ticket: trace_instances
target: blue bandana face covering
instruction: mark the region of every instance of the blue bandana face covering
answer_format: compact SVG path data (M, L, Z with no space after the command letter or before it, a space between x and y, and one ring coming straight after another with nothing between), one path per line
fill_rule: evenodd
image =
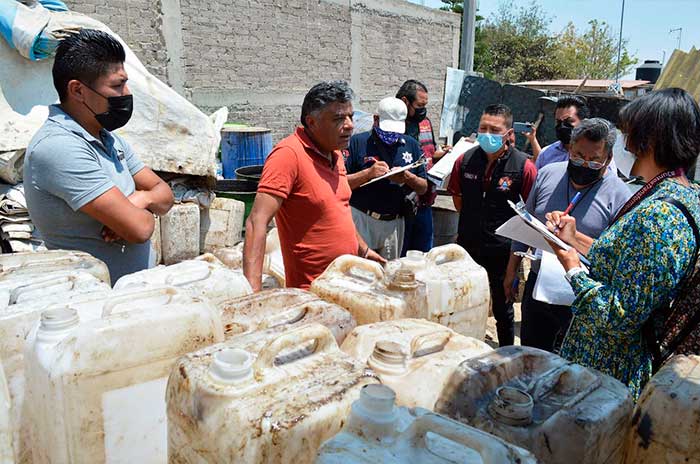
M382 142L387 145L392 145L397 143L403 134L395 132L385 131L376 126L375 125L374 130L377 135Z
M503 135L499 134L478 133L477 137L477 141L482 149L488 154L496 153L503 145Z

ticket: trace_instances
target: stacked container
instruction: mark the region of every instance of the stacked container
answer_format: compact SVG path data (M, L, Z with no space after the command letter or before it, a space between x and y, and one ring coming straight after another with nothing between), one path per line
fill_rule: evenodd
M351 356L364 362L380 377L382 383L390 387L395 391L398 404L403 406L433 409L437 399L456 368L466 359L491 351L490 347L482 341L461 335L439 324L420 319L402 319L394 321L387 321L356 327L341 346L342 350Z
M287 330L291 327L316 322L328 327L339 344L343 342L348 334L356 327L355 320L348 311L339 306L320 299L315 294L299 289L288 288L268 290L225 302L220 305L222 309L222 319L226 337L273 328L280 328Z
M383 268L375 262L350 255L344 255L335 259L323 273L312 282L311 291L328 301L335 303L349 310L359 325L388 320L407 318L423 318L427 316L425 285L416 280L413 271L400 268L390 279L386 278Z
M340 431L351 405L363 386L378 381L363 365L340 351L332 334L327 328L317 324L308 324L285 332L273 329L232 338L228 341L188 355L178 361L169 379L167 395L168 411L168 448L170 463L232 463L299 463L312 461L321 443Z
M28 412L31 420L32 454L34 463L166 462L165 388L167 376L178 356L224 340L220 311L207 302L179 291L149 289L151 296L140 299L134 295L95 303L101 317L90 320L81 317L78 311L68 305L44 311L40 323L29 333L25 354Z
M200 259L184 261L180 263L168 266L160 266L121 277L114 286L115 289L123 289L130 286L160 286L164 285L173 286L185 289L198 296L206 298L216 305L225 301L252 293L252 289L242 272L230 269L224 266L212 255L203 255Z
M490 303L490 291L487 273L483 267L479 266L461 246L454 243L434 248L427 253L413 250L409 250L406 257L387 263L387 274L392 275L401 268L413 270L417 280L425 284L427 297L427 319L446 326L463 335L483 340L485 336L486 327Z
M632 401L626 386L611 377L570 362L551 353L533 348L510 346L464 361L455 372L436 403L435 411L500 437L505 440L529 450L543 463L620 463L623 457L624 442L632 412Z
M638 401L628 439L626 463L631 464L683 463L700 464L700 443L699 439L700 411L700 356L675 356L663 366L645 387Z
M394 408L394 391L383 385L368 385L362 389L360 399L353 403L351 412L342 431L322 446L318 453L317 464L376 463L388 464L419 463L424 464L455 463L508 464L533 464L537 462L531 454L494 436L420 408Z

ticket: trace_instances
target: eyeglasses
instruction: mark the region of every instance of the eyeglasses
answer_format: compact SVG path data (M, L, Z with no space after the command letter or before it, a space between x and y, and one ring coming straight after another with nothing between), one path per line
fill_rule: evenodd
M606 163L604 163L593 161L587 161L582 158L576 157L570 157L570 162L574 165L578 167L582 166L586 164L588 168L595 170L599 170L603 168Z

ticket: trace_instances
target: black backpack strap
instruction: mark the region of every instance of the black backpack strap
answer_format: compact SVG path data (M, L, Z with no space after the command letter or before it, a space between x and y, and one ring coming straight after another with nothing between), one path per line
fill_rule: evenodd
M647 347L652 355L653 371L657 371L670 354L672 354L678 345L693 329L700 321L700 310L679 335L671 346L667 347L666 353L662 356L654 325L654 314L659 310L655 310L649 317L642 327L642 335L646 341ZM683 203L672 197L667 196L659 199L672 205L678 208L685 217L693 232L695 239L695 247L693 257L691 261L684 277L679 284L679 288L683 288L685 283L692 277L698 260L698 255L700 251L700 231L696 222L692 215ZM666 309L667 305L658 309Z

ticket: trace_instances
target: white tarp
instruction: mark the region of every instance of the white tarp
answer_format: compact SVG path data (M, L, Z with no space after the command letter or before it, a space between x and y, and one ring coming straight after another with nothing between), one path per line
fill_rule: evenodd
M131 144L138 156L152 169L169 172L215 177L215 158L220 142L220 129L212 120L225 120L220 113L218 118L210 118L165 84L150 74L121 38L100 22L78 13L68 12L49 12L50 18L43 34L61 35L62 31L80 28L90 28L102 30L116 36L125 47L126 55L125 67L129 77L129 87L134 96L134 112L129 124L115 132ZM52 60L31 61L23 57L4 40L0 39L0 133L0 153L25 149L36 130L42 125L48 114L47 106L58 101L51 76Z

